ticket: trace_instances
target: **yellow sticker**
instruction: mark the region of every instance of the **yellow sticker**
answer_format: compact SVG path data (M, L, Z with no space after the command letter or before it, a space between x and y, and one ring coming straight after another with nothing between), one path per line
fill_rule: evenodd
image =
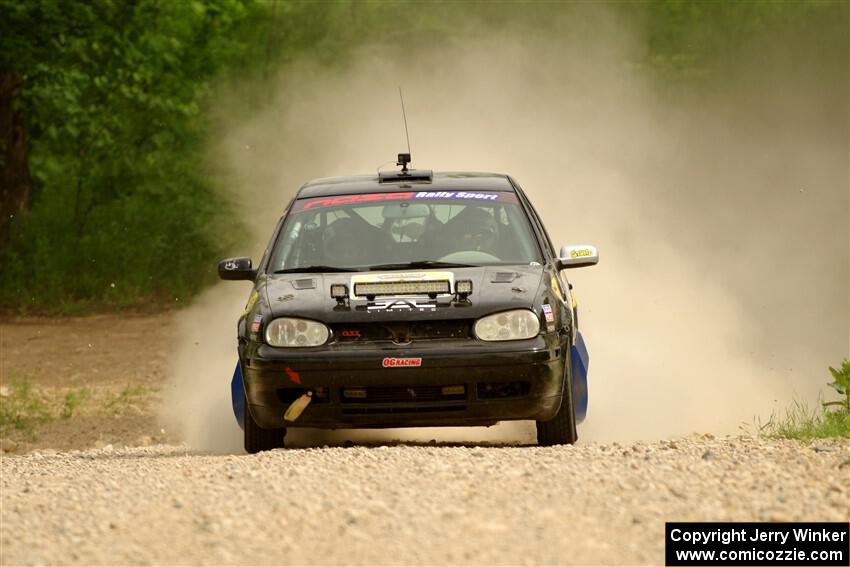
M573 291L571 291L571 298L572 308L575 310L577 306L576 298L575 296L575 292Z
M565 302L560 284L559 280L553 276L551 279L551 286L554 292L563 304Z
M259 293L256 291L254 291L249 298L245 308L244 315L247 316L253 308L257 301L259 297Z
M573 250L569 253L572 258L583 257L591 256L592 254L592 250L590 249L582 249L578 250Z

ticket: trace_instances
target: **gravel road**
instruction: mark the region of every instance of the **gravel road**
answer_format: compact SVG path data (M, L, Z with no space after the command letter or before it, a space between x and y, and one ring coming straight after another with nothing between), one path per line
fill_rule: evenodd
M175 445L2 456L0 544L3 564L270 564L657 564L663 562L663 531L665 520L802 520L847 521L850 517L850 443L845 441L801 442L695 436L673 441L546 448L531 446L389 445L280 450L252 456L197 455Z

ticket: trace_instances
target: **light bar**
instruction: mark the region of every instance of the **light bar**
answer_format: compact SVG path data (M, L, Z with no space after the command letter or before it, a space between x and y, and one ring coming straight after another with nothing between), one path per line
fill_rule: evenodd
M381 296L404 295L413 295L420 294L424 295L437 294L450 294L450 282L447 280L437 280L435 281L411 281L389 282L376 282L356 283L354 287L355 296Z

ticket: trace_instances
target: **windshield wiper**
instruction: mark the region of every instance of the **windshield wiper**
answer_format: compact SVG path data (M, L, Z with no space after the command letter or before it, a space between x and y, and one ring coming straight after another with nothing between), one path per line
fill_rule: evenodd
M433 268L456 268L481 267L473 264L458 263L424 260L426 261L418 261L399 263L394 263L375 265L369 267L370 271L381 270L410 269Z
M361 270L354 268L337 267L324 265L313 265L304 267L292 268L277 270L274 272L275 274L296 273L318 273L341 272L356 272Z

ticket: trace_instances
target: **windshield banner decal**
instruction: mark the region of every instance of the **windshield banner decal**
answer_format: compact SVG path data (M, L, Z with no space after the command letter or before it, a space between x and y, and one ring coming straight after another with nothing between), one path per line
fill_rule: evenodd
M304 199L297 199L292 208L292 212L298 212L306 210L343 205L355 205L396 201L421 200L453 200L499 202L516 203L517 199L513 193L505 192L438 191L410 191L404 192L358 194Z

